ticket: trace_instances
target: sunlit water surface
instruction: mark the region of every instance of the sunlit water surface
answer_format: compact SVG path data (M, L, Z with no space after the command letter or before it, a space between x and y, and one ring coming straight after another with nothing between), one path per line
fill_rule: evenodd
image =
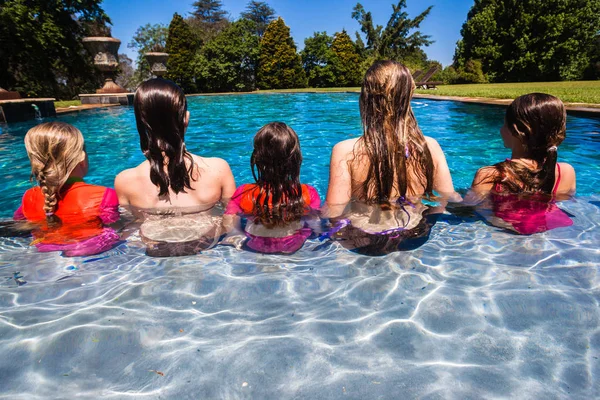
M418 249L379 257L360 256L331 243L311 240L293 256L262 255L220 246L193 257L154 259L147 257L137 234L105 255L73 258L37 253L26 238L0 239L0 397L10 399L95 397L120 398L407 398L435 399L500 398L597 398L600 394L600 296L598 271L600 234L600 120L569 116L567 139L559 150L560 159L574 165L578 174L578 198L560 205L573 216L574 226L525 237L509 234L474 217L443 216L432 229L429 241ZM266 123L278 119L291 125L300 136L304 160L302 182L313 184L324 197L330 151L335 142L361 134L356 94L285 95L200 97L188 99L192 117L186 140L190 152L223 157L230 163L238 184L251 180L249 161L254 133ZM413 106L423 132L439 140L447 156L456 187L467 188L478 167L507 158L498 133L504 115L501 108L447 102L415 101ZM61 116L82 130L90 157L89 182L111 186L115 174L142 161L131 108L119 107ZM0 217L9 218L25 190L31 186L23 136L35 122L0 127L0 159L3 194Z

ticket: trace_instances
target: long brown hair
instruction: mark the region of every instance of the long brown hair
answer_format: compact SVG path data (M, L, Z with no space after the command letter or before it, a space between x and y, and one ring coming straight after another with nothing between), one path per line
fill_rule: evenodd
M528 157L537 163L537 168L531 169L520 163L508 160L494 165L497 173L493 174L494 181L510 192L543 192L551 195L555 182L555 171L557 160L557 148L564 140L566 136L566 110L561 100L551 95L540 93L532 93L516 98L508 108L505 117L505 124L512 136L518 139Z
M293 221L299 220L304 215L304 202L302 194L302 188L299 180L302 157L298 136L289 126L281 122L274 122L266 125L259 130L254 139L254 148L251 158L251 168L259 193L254 199L254 215L265 227L283 226Z
M44 196L44 204L43 208L49 224L59 224L60 220L55 214L61 189L65 184L71 173L80 162L85 161L84 140L80 131L72 125L62 122L48 122L36 126L28 131L25 137L25 146L31 165L31 175L38 183Z
M359 103L363 130L364 147L369 161L369 167L366 179L362 185L362 189L367 201L379 204L389 204L395 187L402 198L409 194L418 191L412 186L408 172L409 168L425 188L424 193L429 196L433 194L433 184L434 168L433 161L424 136L419 128L410 104L415 85L410 72L404 65L394 61L379 61L371 66L364 77Z
M184 140L187 105L186 98L181 88L171 81L158 78L146 81L139 86L135 94L134 103L134 109L138 133L139 133L141 150L149 161L151 167L150 176L151 182L159 188L159 196L166 196L171 188L175 194L182 192L186 193L185 189L191 189L192 173L194 166L193 158L186 149ZM186 166L186 159L189 165Z

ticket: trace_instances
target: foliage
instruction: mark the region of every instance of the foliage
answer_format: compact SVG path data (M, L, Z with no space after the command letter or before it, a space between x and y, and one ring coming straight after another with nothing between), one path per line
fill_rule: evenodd
M339 86L343 87L360 85L362 76L360 68L360 58L355 45L344 29L342 32L336 33L331 45L332 57L332 67L335 78L335 86Z
M91 34L92 25L105 26L111 21L101 7L101 0L81 0L77 1L57 0L50 2L46 0L5 0L0 2L0 86L6 89L19 91L23 96L40 97L52 97L70 99L81 93L91 92L102 85L102 75L94 68L92 57L83 49L82 38Z
M119 72L115 81L118 85L130 91L135 91L135 89L139 84L136 79L135 69L133 67L133 61L125 54L119 54Z
M361 27L361 31L366 35L367 42L365 48L374 59L392 59L400 61L409 56L423 46L427 46L431 44L430 36L424 34L417 30L422 22L429 14L432 8L432 5L413 19L408 18L408 13L402 10L406 7L406 0L400 0L396 6L392 4L393 12L385 27L379 25L375 26L371 12L366 12L363 6L359 3L353 8L352 18L358 21Z
M290 35L290 30L281 17L269 24L260 43L260 50L259 63L257 77L257 86L262 89L283 88L292 88L305 87L307 84L306 74L302 66L300 57L296 52L296 47L293 40Z
M586 103L600 107L600 81L570 81L568 82L540 82L518 83L476 84L438 86L437 90L418 90L415 92L430 95L476 97L506 99L513 99L517 97L528 93L537 92L547 93L559 97L563 102Z
M275 10L271 7L265 2L252 0L247 4L246 11L241 13L241 17L255 22L256 26L256 33L261 39L270 22L275 19Z
M165 77L172 80L180 86L186 93L192 93L196 91L196 86L194 77L193 64L189 61L193 60L197 50L197 44L190 28L180 15L175 13L169 26L169 30L166 45L166 52L169 53L168 71Z
M187 20L194 34L201 43L204 44L208 42L218 35L229 23L227 12L223 10L222 0L198 0L193 3L194 10L192 13L192 17Z
M137 29L131 41L128 45L128 48L135 49L138 53L136 60L136 72L134 80L136 81L136 86L143 81L151 78L150 66L146 60L144 54L151 51L154 51L155 46L166 46L166 44L168 33L168 27L163 24L147 24Z
M259 52L259 37L255 34L256 28L255 22L245 19L241 19L229 25L211 41L202 48L196 63L196 73L200 78L199 87L201 91L210 92L222 92L251 91L255 89L256 68Z
M595 42L600 30L600 0L477 0L469 12L467 19L461 30L462 38L458 43L455 55L455 66L462 67L471 59L481 59L483 71L494 81L500 82L517 81L564 80L580 79L590 64Z
M456 71L456 76L451 83L486 83L487 79L482 70L482 64L480 60L468 60L464 66L460 66Z
M333 56L331 49L333 38L325 32L315 32L312 37L305 39L305 44L304 49L300 52L302 63L308 79L308 85L311 87L330 87L335 86L335 77L331 63Z

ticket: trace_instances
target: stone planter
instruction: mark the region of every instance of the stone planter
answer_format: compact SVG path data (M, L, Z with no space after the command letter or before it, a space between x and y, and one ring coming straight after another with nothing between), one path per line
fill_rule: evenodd
M113 81L119 64L118 59L118 51L121 41L115 38L109 37L87 37L82 40L84 45L94 58L94 64L105 76L105 85L100 89L96 90L96 93L101 94L124 93L128 92Z
M162 77L167 71L167 60L170 54L162 52L149 52L145 53L145 57L151 68L151 72L157 77Z

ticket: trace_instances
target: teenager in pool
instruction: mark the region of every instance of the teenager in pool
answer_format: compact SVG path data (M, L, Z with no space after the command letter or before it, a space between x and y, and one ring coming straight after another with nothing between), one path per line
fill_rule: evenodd
M83 179L88 172L88 160L81 132L73 126L62 122L47 122L39 125L29 130L25 137L25 145L31 165L31 174L39 185L26 191L23 197L21 205L14 215L14 220L25 220L35 223L33 233L35 246L42 252L61 251L67 256L80 256L97 254L113 247L119 241L119 235L111 228L104 226L116 222L119 218L117 195L113 189L84 183Z
M361 137L343 141L334 146L331 156L329 186L326 199L327 213L329 217L338 217L344 213L351 217L338 222L334 238L341 238L343 244L369 254L386 253L402 247L405 238L426 237L429 231L429 225L422 216L426 208L420 201L423 196L432 197L436 191L440 196L456 196L448 166L443 152L436 140L423 135L414 116L410 103L415 87L410 71L403 65L394 61L379 61L369 68L363 82L359 103L363 132ZM350 210L346 209L351 204Z
M280 122L274 122L266 125L259 130L254 139L254 148L251 158L251 166L255 183L241 185L236 191L227 208L227 215L247 215L247 223L245 227L246 246L255 251L265 253L282 253L289 254L299 250L312 232L304 217L320 207L320 198L314 187L300 183L300 171L302 156L298 136L289 126Z
M521 234L531 234L572 225L572 221L567 214L557 207L554 200L558 197L567 197L573 195L576 189L576 176L573 167L567 163L557 162L559 145L563 142L566 136L566 110L561 100L548 94L533 93L519 97L513 101L506 111L504 124L500 131L505 147L511 150L511 157L497 164L480 168L473 179L472 191L479 199L488 198L487 194L491 192L490 200L493 213L488 219L491 223Z
M115 179L115 187L121 206L131 206L136 212L151 215L176 212L181 217L164 221L160 218L147 220L139 230L147 245L147 254L157 256L181 255L197 252L211 245L220 234L210 213L200 213L195 216L174 210L210 210L217 202L229 200L235 190L235 181L228 163L222 159L203 157L189 153L185 147L184 136L189 123L190 115L184 93L175 83L158 78L146 81L139 86L134 97L134 110L141 149L147 160L136 167L120 172Z

